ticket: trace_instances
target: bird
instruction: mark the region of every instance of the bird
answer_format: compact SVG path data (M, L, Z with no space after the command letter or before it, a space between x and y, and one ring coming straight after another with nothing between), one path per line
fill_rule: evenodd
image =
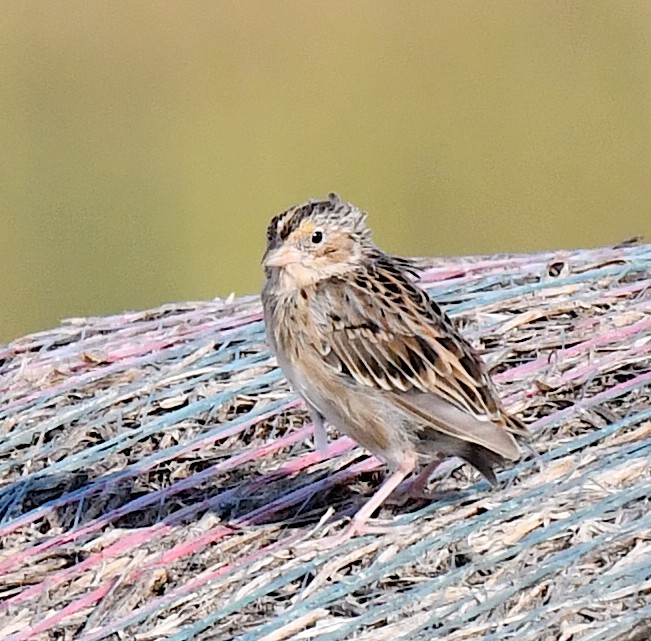
M313 199L275 215L268 226L263 260L265 280L261 296L268 344L287 380L304 401L313 422L316 448L323 452L327 444L325 424L333 425L386 464L390 472L378 490L352 518L348 535L369 532L368 520L398 486L424 464L427 475L443 456L458 456L476 468L493 486L497 483L494 467L521 457L516 436L528 434L523 422L505 411L482 360L442 309L417 283L418 273L412 260L385 253L373 242L364 211L333 193L323 200Z

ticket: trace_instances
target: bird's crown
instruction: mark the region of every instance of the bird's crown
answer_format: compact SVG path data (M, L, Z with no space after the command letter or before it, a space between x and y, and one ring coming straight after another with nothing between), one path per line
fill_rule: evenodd
M330 193L326 200L310 199L305 203L292 207L276 215L269 224L267 231L267 239L269 244L280 244L299 228L309 232L306 227L311 226L315 229L323 227L336 227L339 231L347 232L361 242L370 240L370 232L365 222L367 214L351 203L343 202L336 193Z

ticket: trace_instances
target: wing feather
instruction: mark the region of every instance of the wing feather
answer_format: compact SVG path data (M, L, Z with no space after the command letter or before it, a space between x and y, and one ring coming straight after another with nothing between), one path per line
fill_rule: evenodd
M508 432L527 433L518 421L505 413L479 357L459 334L445 314L432 302L424 291L414 285L403 271L386 256L381 256L349 279L346 285L353 285L355 295L351 296L347 287L326 287L321 294L329 297L330 315L320 315L329 347L320 349L328 364L360 385L390 393L398 406L417 420L455 438L481 445L509 459L517 458L517 446Z

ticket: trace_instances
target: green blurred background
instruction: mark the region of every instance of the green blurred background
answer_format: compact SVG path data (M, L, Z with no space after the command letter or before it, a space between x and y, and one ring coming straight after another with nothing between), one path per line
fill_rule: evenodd
M261 284L260 258L270 215L300 201L333 190L368 210L378 243L395 253L445 255L598 245L616 242L637 233L651 237L651 8L649 0L480 2L294 1L5 1L0 22L0 230L0 342L58 323L61 317L99 314L157 305L161 302L257 292Z

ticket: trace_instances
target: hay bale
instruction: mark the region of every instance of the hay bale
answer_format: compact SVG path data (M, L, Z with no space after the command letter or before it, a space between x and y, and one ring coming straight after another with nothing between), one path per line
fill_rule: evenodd
M257 640L306 639L391 639L620 641L649 639L651 614L651 293L651 244L540 254L422 261L424 283L456 320L490 365L506 403L529 423L534 436L523 460L500 474L502 488L491 491L472 469L450 460L439 469L436 501L384 506L377 519L387 525L385 534L357 538L334 550L322 541L367 499L381 478L378 463L332 431L331 457L323 461L313 452L307 415L267 354L258 297L183 304L104 318L72 319L57 328L22 338L0 349L0 638L13 640L184 639Z

